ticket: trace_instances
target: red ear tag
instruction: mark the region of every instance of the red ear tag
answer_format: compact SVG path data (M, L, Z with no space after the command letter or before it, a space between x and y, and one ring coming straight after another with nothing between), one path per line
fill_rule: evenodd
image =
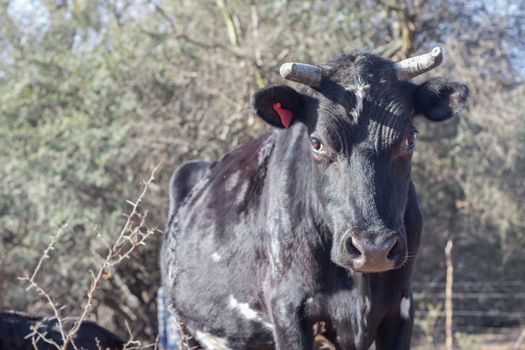
M289 128L290 125L292 120L293 114L292 112L288 110L281 107L281 103L277 102L273 104L273 108L278 114L280 118L281 122L285 128Z

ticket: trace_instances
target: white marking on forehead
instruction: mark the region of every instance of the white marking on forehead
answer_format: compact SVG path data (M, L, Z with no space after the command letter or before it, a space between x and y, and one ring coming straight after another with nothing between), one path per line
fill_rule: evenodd
M229 295L228 303L231 309L236 311L242 316L248 320L258 322L262 324L268 328L273 329L273 325L269 323L264 321L257 311L250 308L249 303L240 303L233 295Z
M350 113L355 119L357 119L362 111L363 107L363 99L364 101L366 91L369 87L369 85L360 84L356 86L358 87L353 87L349 89L347 90L349 90L355 94L356 100L356 104L354 108Z
M195 335L196 338L203 347L208 350L230 350L232 349L228 346L228 342L226 338L221 338L206 332L197 331Z
M403 297L400 304L400 313L402 318L408 320L410 319L410 308L411 306L410 299L406 297Z
M216 252L214 253L209 257L215 262L219 262L221 259L222 258L221 255Z

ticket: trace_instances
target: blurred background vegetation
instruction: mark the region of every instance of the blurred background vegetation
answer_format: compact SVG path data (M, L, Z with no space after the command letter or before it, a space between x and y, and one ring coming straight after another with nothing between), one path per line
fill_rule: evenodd
M66 220L69 226L39 279L60 305L68 305L72 314L84 295L90 273L105 245L117 233L129 208L125 201L134 199L155 165L160 164L156 183L141 207L149 212L149 226L163 228L168 200L168 180L174 167L185 159L213 160L266 129L249 108L250 94L267 84L282 83L277 68L285 61L323 63L337 55L359 47L395 60L426 51L440 43L448 53L442 67L424 76L443 75L467 82L472 93L469 108L458 118L440 125L417 121L420 134L413 170L425 217L425 229L414 284L439 286L445 279L443 248L447 239L454 239L455 279L466 283L487 281L504 286L511 282L525 290L525 68L525 2L511 1L404 0L400 1L358 0L289 1L283 0L2 0L0 12L0 307L47 314L47 305L35 294L26 292L17 278L32 269L50 238ZM125 319L140 339L153 340L156 334L155 296L159 280L158 255L160 235L123 264L101 285L93 318L123 335ZM420 327L431 343L440 302L431 298L421 301ZM480 304L499 312L525 309L525 298L483 299ZM485 326L518 326L525 323L524 315L518 315L506 323L499 319L483 321ZM454 307L480 308L479 300L458 299ZM483 322L458 318L455 324Z

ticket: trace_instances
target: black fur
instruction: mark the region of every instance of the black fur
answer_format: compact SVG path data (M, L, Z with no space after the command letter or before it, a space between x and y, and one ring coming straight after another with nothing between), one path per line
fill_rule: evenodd
M414 98L416 113L421 114L433 121L441 121L449 118L463 107L468 96L468 86L442 78L435 78L429 80L417 87Z
M210 164L193 167L194 180L189 183L175 175L170 192L186 194L170 210L170 219L162 252L163 283L185 331L193 338L190 345L237 349L312 349L314 324L321 321L326 323L326 337L339 349L367 349L375 339L377 349L409 349L414 309L409 309L410 317L400 317L401 298L411 299L410 277L419 242L422 222L415 190L410 177L412 121L418 113L436 121L448 118L465 102L467 91L464 85L446 80L432 80L420 86L396 80L391 61L364 52L343 56L323 67L323 79L318 89L304 88L300 91L284 86L269 87L257 92L251 100L255 111L275 129ZM359 253L353 244L354 239L371 252L389 253L380 262L358 268ZM283 129L272 106L276 101L293 113L293 125L288 130ZM310 145L310 136L323 142L323 152L314 152ZM185 179L193 177L191 172L185 172ZM183 173L183 164L175 174ZM361 272L375 270L380 273Z
M46 339L51 340L61 347L63 343L57 320L53 318L46 319L42 317L31 315L13 311L4 311L0 313L0 350L34 350L32 339L27 336L33 332L32 327L38 326L38 333L46 335ZM112 350L123 349L125 343L121 338L92 321L84 321L80 327L78 332L72 340L78 349L92 350L107 349ZM56 350L56 347L35 336L36 343L38 350ZM66 330L71 328L76 320L72 318L67 318L63 320L63 325ZM73 346L70 343L67 347L68 350L74 350Z

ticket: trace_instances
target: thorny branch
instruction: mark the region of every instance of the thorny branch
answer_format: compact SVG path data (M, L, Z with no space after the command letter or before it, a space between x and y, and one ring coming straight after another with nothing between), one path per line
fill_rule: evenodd
M73 325L69 330L65 329L60 311L57 305L49 294L36 282L36 278L42 267L44 260L48 259L51 251L55 249L55 244L66 228L68 223L63 225L53 237L44 251L30 277L27 275L19 279L29 284L26 290L35 289L39 295L43 296L50 306L57 321L62 341L62 346L47 338L45 334L38 332L41 324L37 323L28 337L32 337L33 348L37 349L37 343L40 338L60 350L65 350L69 344L78 349L73 339L92 310L94 296L101 279L109 277L109 270L131 256L132 252L140 246L144 246L149 238L155 234L156 230L146 227L147 211L143 214L139 213L139 205L147 193L150 185L155 178L156 166L153 170L148 180L143 182L143 188L136 202L127 201L132 207L131 212L126 215L127 219L114 243L108 249L106 256L99 266L96 272L90 271L91 281L80 315ZM129 339L124 348L129 350L133 349L156 348L156 343L144 345L134 339L128 326Z

